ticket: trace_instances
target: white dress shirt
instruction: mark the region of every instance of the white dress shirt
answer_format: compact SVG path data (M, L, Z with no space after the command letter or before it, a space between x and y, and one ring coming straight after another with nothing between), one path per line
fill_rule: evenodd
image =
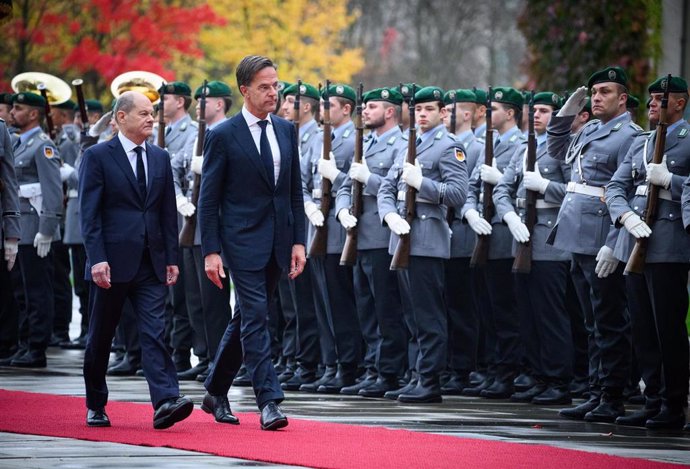
M265 118L268 122L266 129L267 136L271 149L273 159L274 173L274 183L276 183L279 175L281 158L280 149L274 129L270 114ZM254 141L258 153L260 154L260 146L261 128L257 123L262 120L249 112L244 105L242 108L242 114L248 126Z
M138 145L133 142L123 135L121 131L117 135L122 145L129 162L134 174L136 180L137 176L137 172L136 168L137 164L137 154L134 150L135 147L140 146L142 149L142 157L146 176L147 186L148 188L148 172L147 155L145 142L142 143L142 145Z

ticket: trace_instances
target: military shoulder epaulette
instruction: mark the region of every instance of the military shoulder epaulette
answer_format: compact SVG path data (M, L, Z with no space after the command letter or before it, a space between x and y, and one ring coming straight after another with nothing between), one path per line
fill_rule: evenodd
M680 130L678 136L680 138L685 138L688 134L688 128L684 128Z
M345 139L349 137L351 133L351 129L347 129L343 134L342 138Z
M302 143L304 143L308 141L312 134L310 132L306 132L303 136L301 140Z
M442 137L444 133L442 130L439 130L436 134L434 138L436 140L440 140Z
M630 122L630 126L634 129L639 132L642 132L644 129L637 124L633 122Z
M525 137L520 133L515 133L517 134L513 134L509 139L509 142L514 143L517 139Z
M612 132L614 131L618 131L623 125L623 123L622 122L618 122L611 130ZM631 121L630 124L633 124Z
M394 135L389 138L387 142L388 145L392 145L396 140L397 138L398 137Z

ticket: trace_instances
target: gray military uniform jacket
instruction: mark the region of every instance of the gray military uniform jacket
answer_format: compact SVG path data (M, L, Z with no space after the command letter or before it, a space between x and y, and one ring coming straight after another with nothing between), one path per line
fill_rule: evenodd
M336 204L337 192L348 177L347 173L350 167L354 153L355 137L354 123L350 121L335 132L336 136L332 139L331 150L335 157L337 167L340 173L332 184L331 196L332 200L328 216L325 221L328 227L327 254L341 254L347 233L336 217ZM309 160L305 158L301 166L304 201L311 201L320 206L321 197L322 177L318 172L318 162L321 156L323 143L323 131L315 139ZM313 239L316 229L312 224L308 222L308 233L309 245Z
M590 121L571 139L570 128L574 116L553 116L547 128L547 143L549 155L553 158L571 164L571 185L579 184L578 190L589 188L594 191L604 188L622 162L633 140L641 131L640 127L632 122L628 113L624 113L603 125L597 120ZM557 222L548 240L554 247L574 253L595 256L604 244L613 249L618 236L618 229L611 223L608 208L601 194L590 195L583 193L569 191L566 195L558 216Z
M80 230L78 195L78 171L75 170L69 178L64 182L67 189L67 201L65 210L63 244L82 244L83 240ZM80 135L78 129L72 124L64 125L58 140L59 153L61 158L64 163L76 168L80 157Z
M451 232L446 219L447 207L458 207L466 202L468 178L465 150L446 129L442 124L428 131L428 136L417 146L416 157L422 169L423 180L416 201L416 218L411 222L411 256L442 258L446 259L450 258L450 244ZM401 152L382 183L377 196L380 221L385 225L385 216L393 211L405 218L405 194L408 186L401 179L406 152ZM394 254L399 238L396 234L390 233L389 254Z
M542 177L550 181L544 195L538 193L537 197L536 222L530 238L532 245L532 261L567 261L571 260L571 254L546 244L547 239L556 222L561 203L566 193L566 184L570 179L570 166L549 156L545 142L537 149L537 158L538 168ZM525 210L524 203L528 193L523 184L526 159L527 142L524 142L514 154L501 179L494 189L493 198L496 209L497 215L501 220L509 211L515 211L524 222ZM517 243L513 238L513 256L517 249Z
M461 210L454 210L454 215L451 226L452 233L451 242L451 258L456 258L471 257L476 241L476 234L462 218ZM479 160L483 162L484 150L484 143L483 139L478 138L470 131L468 131L456 136L456 140L462 144L467 153L466 160L468 174L472 174Z
M20 196L21 228L20 245L32 245L37 232L53 237L53 242L60 239L59 223L62 216L63 206L63 197L62 184L59 170L61 163L57 148L47 135L40 129L36 131L29 131L30 135L24 139L14 153L15 167Z
M397 125L376 139L375 144L373 133L364 144L364 157L371 174L362 191L362 212L358 220L358 241L357 250L387 249L390 241L390 231L380 223L377 201L377 194L382 182L395 162L401 155L405 156L407 148L407 141ZM352 202L351 190L353 182L348 176L338 190L336 202L336 215L343 209L350 209Z
M507 226L503 222L502 218L496 213L490 221L492 225L492 231L489 246L489 260L509 259L513 257L513 238ZM494 160L498 169L503 173L511 161L512 156L526 140L516 125L499 137L500 141L498 145L494 144ZM483 191L484 185L480 176L480 171L483 160L476 164L470 180L467 200L461 211L462 217L470 209L475 209L481 214L483 210Z
M186 195L191 179L191 172L189 171L191 159L194 154L194 146L198 133L198 125L189 115L185 115L179 122L175 124L169 134L165 136L166 148L170 155L172 168L174 177L175 195Z
M14 161L11 138L4 121L0 118L0 212L2 215L2 223L0 223L0 246L3 246L5 238L20 238L21 233L20 222L20 214L18 190L18 185L14 167Z
M681 211L681 200L683 195L690 200L690 192L684 193L683 184L690 173L690 125L684 121L667 134L664 152L669 171L673 173L671 183L668 190L661 190L657 206L657 214L647 246L646 263L690 263L690 239L683 226ZM656 132L648 132L639 135L632 144L623 162L606 187L606 200L612 222L620 227L619 219L625 213L632 210L642 217L647 204L646 187L646 165L652 161L654 150ZM624 227L619 233L614 252L616 258L627 262L636 240Z

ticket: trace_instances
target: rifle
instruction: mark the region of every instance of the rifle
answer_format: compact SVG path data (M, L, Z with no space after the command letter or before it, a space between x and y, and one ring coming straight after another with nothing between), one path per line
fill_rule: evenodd
M330 209L332 184L329 178L321 177L321 199L320 210L323 215L324 221L322 226L316 227L316 231L309 251L309 257L324 257L327 252L328 226L328 220ZM330 107L329 94L330 80L327 80L323 95L323 144L322 157L326 160L330 159L331 146L332 142L330 114Z
M492 89L490 86L487 93L486 116L486 136L484 164L491 166L493 163L493 128L492 121L491 98ZM478 235L476 243L470 261L470 267L484 266L488 260L489 246L491 235ZM483 206L482 217L490 223L495 213L495 208L492 197L493 191L493 185L483 182Z
M56 142L57 138L56 130L52 118L52 113L51 108L47 94L47 87L42 83L38 83L37 87L45 101L45 107L44 105L46 124L47 129L50 139L54 142Z
M294 124L297 137L299 140L300 117L300 113L301 91L302 83L301 78L298 83L297 91L294 102Z
M668 123L667 116L668 103L671 74L668 74L662 101L659 119L656 129L656 139L652 163L659 164L662 162L664 154ZM637 238L634 246L624 271L626 274L631 272L634 273L642 274L645 266L649 237L645 238ZM642 219L648 226L652 227L657 217L657 210L660 187L654 184L648 183L647 203L643 214ZM642 156L646 159L646 154Z
M72 81L72 85L75 87L79 109L81 121L82 121L82 135L88 135L89 125L88 117L83 92L83 79L76 79Z
M532 237L536 220L536 211L537 191L526 190L525 222L530 234L530 239L525 243L518 243L517 246L516 254L512 268L512 273L528 273L531 271L532 255ZM531 91L528 115L528 134L527 155L525 167L526 171L534 171L536 163L536 138L534 128L534 91Z
M449 131L451 134L455 134L456 130L457 110L456 112L457 96L455 91L451 91L452 95L452 109L451 111ZM455 207L447 207L447 211L446 218L449 227L452 226L453 220L455 217Z
M164 109L165 82L161 87L160 97L158 105L158 123L157 144L160 148L165 149L165 132Z
M207 80L204 81L199 101L200 109L198 123L198 130L196 147L195 151L195 155L203 155L206 126L205 116L207 87ZM192 247L194 243L195 234L197 222L197 211L190 216L184 218L184 224L179 235L179 243L181 247ZM191 197L191 203L197 208L200 191L201 177L199 174L194 173L193 180L193 185Z
M409 259L411 248L411 232L400 236L390 266L390 270L400 270L407 269L409 265ZM416 129L415 106L414 96L416 87L413 83L409 103L409 114L410 122L406 162L414 165L416 157ZM405 220L411 225L416 216L416 198L417 190L408 184L405 199Z
M363 136L364 128L362 120L362 104L363 86L360 82L357 91L356 113L355 124L356 128L355 143L355 148L353 160L356 163L362 163L363 157ZM347 235L340 261L340 265L351 266L355 264L357 255L358 233L358 226L356 225L347 231ZM356 180L352 180L352 185L351 194L352 200L351 213L359 220L361 216L363 208L363 184Z

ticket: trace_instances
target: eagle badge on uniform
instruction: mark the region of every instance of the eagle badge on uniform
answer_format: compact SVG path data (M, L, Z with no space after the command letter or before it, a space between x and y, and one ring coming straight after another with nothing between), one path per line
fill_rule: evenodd
M53 157L55 153L53 148L49 146L45 146L43 149L44 156L49 159Z
M456 148L455 151L455 156L457 160L461 162L465 161L465 154L462 149L458 148Z

